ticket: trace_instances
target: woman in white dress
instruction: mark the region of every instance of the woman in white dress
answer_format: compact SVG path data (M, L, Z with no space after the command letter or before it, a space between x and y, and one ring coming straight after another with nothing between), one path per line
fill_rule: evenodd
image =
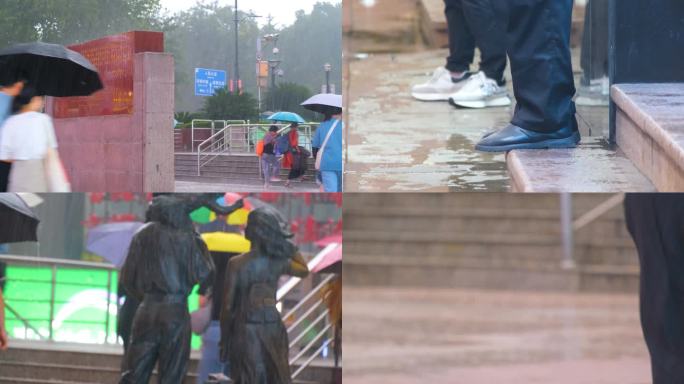
M36 95L35 89L29 86L24 88L20 94L13 100L12 111L13 115L5 121L0 139L0 160L12 162L12 168L9 176L8 191L13 192L49 192L48 175L46 171L46 159L52 151L56 151L57 143L53 125L50 116L41 112L44 105L44 97Z

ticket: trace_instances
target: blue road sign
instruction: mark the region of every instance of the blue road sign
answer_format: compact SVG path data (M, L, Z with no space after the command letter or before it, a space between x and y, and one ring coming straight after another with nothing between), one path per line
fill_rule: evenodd
M221 89L227 87L227 76L225 71L211 69L195 68L195 96L212 96L215 92L216 89Z

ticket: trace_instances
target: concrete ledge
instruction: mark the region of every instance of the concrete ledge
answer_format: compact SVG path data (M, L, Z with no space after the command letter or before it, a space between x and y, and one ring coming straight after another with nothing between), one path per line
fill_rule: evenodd
M507 169L511 179L511 188L513 192L641 192L654 191L655 187L624 155L621 151L617 151L608 147L602 138L597 137L584 138L579 147L572 149L525 150L510 151L506 156Z
M611 96L617 107L616 122L616 138L618 145L641 172L650 179L658 191L669 192L684 191L684 84L619 84L612 87Z

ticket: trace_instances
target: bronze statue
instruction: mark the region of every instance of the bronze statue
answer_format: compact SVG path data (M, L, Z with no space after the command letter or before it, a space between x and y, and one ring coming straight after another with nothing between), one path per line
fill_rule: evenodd
M232 258L228 264L224 288L224 300L221 316L221 359L230 362L232 380L234 384L287 384L292 383L288 358L288 336L280 314L276 307L276 294L279 278L283 275L305 277L309 272L306 264L296 246L288 239L293 236L286 230L284 222L275 211L265 208L259 208L249 213L245 236L252 243L250 252Z
M227 215L242 206L242 200L229 207L223 207L215 202L216 196L209 194L198 195L184 194L163 194L155 197L147 212L146 225L139 230L132 240L127 258L121 272L121 283L128 294L141 302L133 319L131 334L124 358L120 383L148 383L155 364L159 360L159 383L181 383L186 374L190 351L190 320L187 303L189 294L196 284L200 284L200 293L207 293L213 282L214 267L208 249L194 228L189 214L196 209L205 206L219 214Z

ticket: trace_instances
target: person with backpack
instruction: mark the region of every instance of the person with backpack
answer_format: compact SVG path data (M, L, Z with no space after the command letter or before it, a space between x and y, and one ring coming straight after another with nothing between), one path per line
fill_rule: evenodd
M262 169L264 178L264 189L269 189L272 181L279 181L278 176L280 172L280 163L276 151L276 146L279 135L278 132L278 127L275 125L271 125L268 132L266 134L263 139L263 152L261 156Z
M307 169L307 159L310 155L310 152L303 147L299 146L299 141L298 124L292 122L289 133L285 136L283 136L287 141L288 148L284 155L283 162L283 167L290 168L287 181L285 184L286 187L290 187L293 181L301 181Z

